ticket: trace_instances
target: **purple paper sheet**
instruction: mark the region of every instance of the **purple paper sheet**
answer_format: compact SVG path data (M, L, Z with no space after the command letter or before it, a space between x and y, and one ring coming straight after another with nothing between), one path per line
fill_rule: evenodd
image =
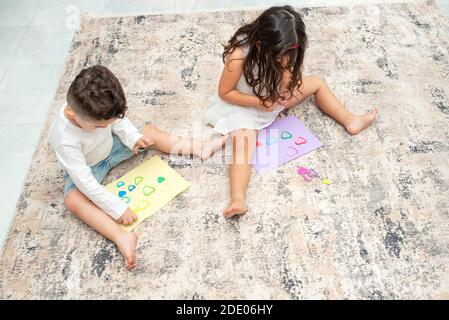
M305 126L296 116L291 115L275 121L269 126L263 129L258 132L256 151L253 158L253 166L256 171L260 173L264 173L314 150L323 145Z

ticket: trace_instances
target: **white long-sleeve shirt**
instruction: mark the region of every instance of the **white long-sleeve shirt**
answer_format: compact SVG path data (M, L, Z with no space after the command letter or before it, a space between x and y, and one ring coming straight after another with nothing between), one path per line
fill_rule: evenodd
M108 156L112 150L113 138L112 133L118 136L122 143L132 150L137 140L143 136L133 124L127 118L119 119L111 125L105 128L98 128L94 131L90 132L84 130L72 124L64 115L64 106L50 128L48 140L54 150L59 161L70 177L75 185L81 192L101 209L108 214L114 219L118 219L127 210L127 205L116 196L111 193L95 179L91 172L90 166L97 164Z

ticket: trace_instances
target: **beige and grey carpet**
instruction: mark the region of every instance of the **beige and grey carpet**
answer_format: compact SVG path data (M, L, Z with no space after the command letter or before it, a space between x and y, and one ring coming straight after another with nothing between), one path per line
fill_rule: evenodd
M62 205L63 173L46 141L48 126L62 104L70 81L84 67L99 63L106 65L122 80L129 100L129 116L138 126L147 121L173 133L206 136L212 132L201 123L201 115L216 87L221 68L221 46L238 26L254 18L259 12L222 12L175 15L104 17L90 15L83 17L80 31L76 33L47 123L31 165L1 259L0 274L0 297L4 299L22 298L67 299L131 298L232 299L236 298L297 299L353 299L449 298L449 21L441 15L433 1L412 4L376 5L351 7L300 9L307 26L310 42L305 62L305 74L324 76L336 94L353 112L363 113L376 106L380 111L379 118L373 126L358 136L350 136L336 123L318 110L311 99L288 113L298 115L323 143L324 147L263 176L254 173L249 190L249 213L238 220L225 221L221 213L228 200L228 166L220 163L225 154L203 163L185 158L162 156L193 185L189 189L139 227L138 268L133 272L125 271L122 258L111 243L69 214ZM311 167L333 182L329 187L317 180L307 183L295 171L300 165ZM110 173L106 181L112 180L158 152L150 151L124 163Z

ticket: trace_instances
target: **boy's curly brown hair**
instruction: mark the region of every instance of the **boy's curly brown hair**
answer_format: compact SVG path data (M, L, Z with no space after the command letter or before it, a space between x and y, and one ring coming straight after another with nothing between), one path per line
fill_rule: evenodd
M97 120L108 120L114 118L123 118L127 109L127 103L124 91L119 81L113 73L106 67L99 65L95 65L91 67L83 69L75 78L69 88L67 95L67 104L71 107L78 113L89 118Z

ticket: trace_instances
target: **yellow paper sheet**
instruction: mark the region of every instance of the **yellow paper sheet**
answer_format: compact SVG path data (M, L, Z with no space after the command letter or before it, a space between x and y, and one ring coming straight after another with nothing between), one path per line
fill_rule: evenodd
M132 226L121 226L125 229L129 231L133 229L144 220L152 215L164 206L180 193L187 189L191 185L189 183L157 156L154 156L129 172L120 178L110 183L106 187L109 191L121 198L138 217L138 219Z

